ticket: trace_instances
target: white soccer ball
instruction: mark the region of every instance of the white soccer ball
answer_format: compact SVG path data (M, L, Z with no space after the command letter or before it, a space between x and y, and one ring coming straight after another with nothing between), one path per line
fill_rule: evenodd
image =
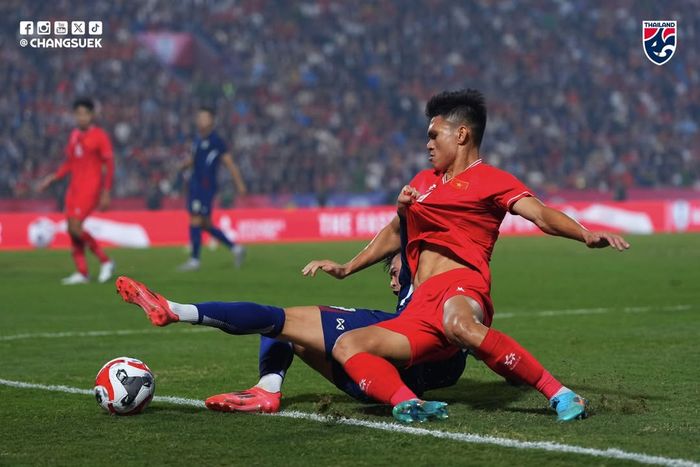
M137 359L126 357L119 357L106 363L97 374L94 391L98 403L103 409L111 414L120 415L134 415L142 412L148 405L154 396L155 388L155 379L153 374L146 364Z
M37 248L43 248L47 247L52 243L56 233L56 227L53 221L45 217L40 217L31 223L28 227L27 233L29 242L31 245Z

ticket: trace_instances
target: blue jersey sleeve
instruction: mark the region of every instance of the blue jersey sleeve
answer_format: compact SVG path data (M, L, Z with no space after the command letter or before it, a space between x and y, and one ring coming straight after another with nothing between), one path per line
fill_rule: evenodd
M226 153L228 149L226 144L224 140L217 134L216 137L216 148L219 152L219 156L220 156Z

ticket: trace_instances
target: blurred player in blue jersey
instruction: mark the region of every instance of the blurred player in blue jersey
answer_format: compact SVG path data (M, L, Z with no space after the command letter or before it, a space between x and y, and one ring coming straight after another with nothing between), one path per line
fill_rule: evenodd
M193 157L182 166L181 171L193 167L193 172L190 178L188 200L188 208L190 215L190 230L191 258L179 267L179 271L193 271L199 269L200 265L201 235L203 229L228 248L233 253L235 266L240 267L246 251L243 246L235 244L219 229L212 225L211 216L214 198L217 190L217 181L218 167L222 161L229 171L239 193L246 194L246 187L239 169L221 137L214 130L215 116L213 108L201 107L197 112L196 123L198 134L193 143Z

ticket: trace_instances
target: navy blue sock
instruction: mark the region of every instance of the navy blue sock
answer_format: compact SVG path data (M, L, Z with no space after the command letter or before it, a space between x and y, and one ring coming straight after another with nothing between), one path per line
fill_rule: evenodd
M190 226L190 231L191 253L191 257L195 259L199 259L200 255L201 241L201 227Z
M215 327L228 333L237 335L252 334L260 334L267 337L276 337L282 331L285 321L285 314L283 309L278 307L262 305L250 302L207 302L195 304L199 312L199 324Z
M211 227L208 230L209 233L221 243L228 247L229 249L233 248L234 245L219 228Z
M259 374L261 377L267 374L275 373L283 377L290 366L292 362L294 355L293 347L291 343L263 336L261 335L259 355Z

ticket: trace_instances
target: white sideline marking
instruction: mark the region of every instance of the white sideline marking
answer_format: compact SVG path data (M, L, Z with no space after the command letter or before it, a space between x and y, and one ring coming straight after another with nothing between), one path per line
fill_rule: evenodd
M602 458L627 460L645 464L650 464L674 467L700 467L700 464L690 460L669 458L625 451L614 448L603 449L589 448L546 441L522 441L513 439L474 434L442 431L401 425L395 423L379 422L357 419L332 417L316 414L297 411L283 411L276 414L264 415L270 417L280 417L298 419L323 423L333 423L341 425L355 426L418 436L430 436L436 438L472 444L484 444L517 449L540 450L585 455ZM58 385L47 385L0 379L0 385L24 389L34 389L57 392L86 395L92 395L94 391ZM204 403L199 400L168 396L155 396L153 401L200 408L205 408Z
M153 329L149 328L130 330L115 330L93 331L79 331L57 332L50 333L46 332L40 333L28 333L12 335L0 336L0 342L26 339L41 338L52 338L93 337L116 336L143 334L160 334L167 333L200 332L211 331L215 328L205 327L192 327L190 328L175 328L164 330Z
M614 307L608 308L592 308L547 310L532 312L504 312L495 314L494 319L503 319L523 317L545 317L575 315L603 314L618 311L626 313L638 313L656 311L664 312L692 310L693 305L671 305L662 307L646 306L639 306L618 308ZM211 331L216 328L204 327L192 327L190 328L170 328L162 330L150 328L126 330L84 331L85 332L74 331L47 333L28 333L12 335L0 336L0 342L36 338L58 338L115 336L145 334L159 334L177 332L198 332Z

